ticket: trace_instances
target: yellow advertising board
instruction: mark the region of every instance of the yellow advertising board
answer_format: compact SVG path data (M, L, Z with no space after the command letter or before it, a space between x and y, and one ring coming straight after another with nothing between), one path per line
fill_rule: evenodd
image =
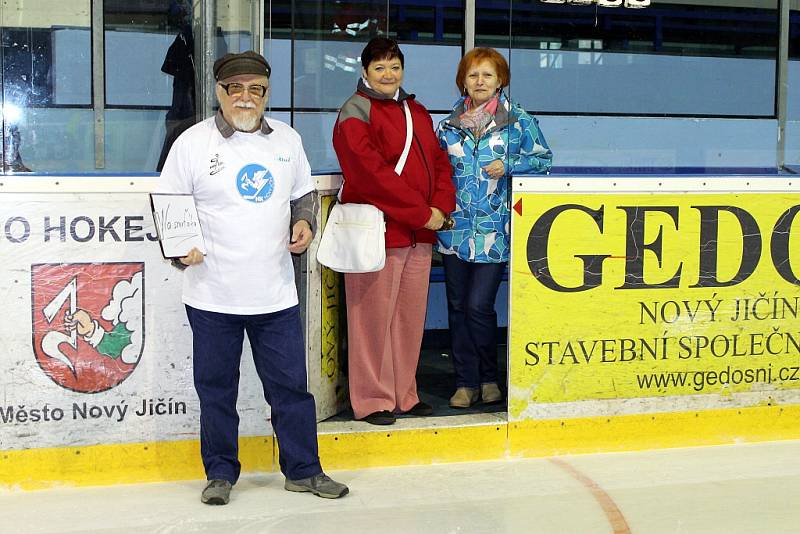
M343 303L341 296L342 278L340 274L320 264L321 276L321 346L322 350L321 359L321 371L324 379L331 383L340 381L339 373L340 351L343 335L341 318ZM325 224L336 199L334 195L320 196L321 215L322 229Z
M742 193L689 193L567 194L517 193L514 198L511 290L509 416L519 418L529 405L593 400L761 392L767 404L771 394L800 386L800 195L788 193Z

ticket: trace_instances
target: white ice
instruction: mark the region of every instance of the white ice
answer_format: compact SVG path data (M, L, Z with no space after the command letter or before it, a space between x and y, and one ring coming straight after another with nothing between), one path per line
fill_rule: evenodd
M283 477L277 473L244 476L235 487L228 506L206 506L198 500L204 481L80 488L60 488L40 491L0 490L0 533L138 533L233 533L456 533L704 533L800 533L800 440L754 444L561 457L557 459L514 459L488 462L338 471L328 473L351 487L351 494L337 501L283 491Z

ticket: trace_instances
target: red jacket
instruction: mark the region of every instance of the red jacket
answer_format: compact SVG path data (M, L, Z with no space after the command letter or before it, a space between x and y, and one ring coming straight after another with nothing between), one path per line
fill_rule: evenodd
M417 243L436 243L435 232L423 228L431 216L430 207L437 207L447 216L455 209L455 191L451 176L452 171L447 154L441 147L433 129L432 120L425 108L401 89L398 102L369 88L360 79L357 92L342 106L333 133L333 143L345 180L341 197L344 203L366 203L374 205L383 211L386 219L386 248L395 248L411 246ZM414 134L406 164L400 176L394 173L394 168L402 153L406 138L406 121L402 101L408 102L412 117Z

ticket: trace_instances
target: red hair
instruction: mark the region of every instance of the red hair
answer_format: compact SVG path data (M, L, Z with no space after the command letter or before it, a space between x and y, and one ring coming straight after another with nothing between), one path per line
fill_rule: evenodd
M465 80L468 70L476 64L485 60L490 62L494 68L500 82L500 87L507 87L510 82L510 70L506 59L498 52L492 48L478 47L471 50L463 56L459 64L456 76L456 83L459 93L464 93L465 89Z

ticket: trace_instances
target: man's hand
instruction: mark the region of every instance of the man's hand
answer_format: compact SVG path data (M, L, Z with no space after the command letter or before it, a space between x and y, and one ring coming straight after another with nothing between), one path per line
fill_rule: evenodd
M494 160L489 164L481 168L488 174L490 178L494 179L498 179L502 177L505 173L504 165L501 160Z
M195 265L203 262L204 258L203 254L195 247L190 250L187 256L180 258L179 261L183 264L189 266Z
M292 228L292 232L290 242L288 248L291 253L300 254L306 250L313 238L313 234L309 222L301 219L294 224Z
M95 330L95 325L90 315L85 310L77 309L73 315L68 312L65 313L65 327L69 333L76 330L79 335L87 337L91 337Z
M435 207L431 207L431 215L428 221L425 225L424 228L431 230L439 230L442 226L444 222L445 218L444 214L440 209Z

